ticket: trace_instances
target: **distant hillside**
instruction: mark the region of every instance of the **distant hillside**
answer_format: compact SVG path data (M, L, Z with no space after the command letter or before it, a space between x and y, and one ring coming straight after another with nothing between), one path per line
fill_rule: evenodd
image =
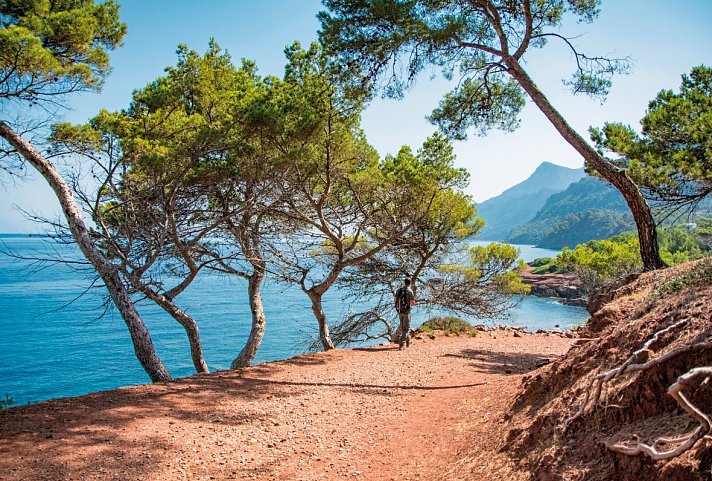
M548 162L543 162L528 179L508 189L501 194L478 205L478 215L487 222L479 237L485 240L505 240L512 229L532 219L543 206L549 197L564 190L570 185L585 176L583 168L573 169L556 165Z
M604 239L635 227L631 214L621 194L610 185L594 177L587 176L570 185L565 191L551 195L533 218L527 222L512 229L506 240L513 243L532 244L548 248L573 247L578 244L593 239Z

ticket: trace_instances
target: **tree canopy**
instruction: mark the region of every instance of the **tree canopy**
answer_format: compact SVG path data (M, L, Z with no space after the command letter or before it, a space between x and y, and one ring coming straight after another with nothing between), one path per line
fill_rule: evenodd
M557 32L566 13L574 16L580 21L591 22L598 14L598 0L562 0L543 2L519 1L482 1L468 2L420 0L403 1L353 2L341 0L325 0L328 11L320 12L321 40L337 54L349 71L358 71L374 85L383 86L387 95L400 96L421 72L432 66L439 67L447 78L459 78L460 82L442 101L430 118L450 135L464 139L469 128L482 135L492 128L512 130L518 126L517 117L524 105L524 92L518 82L510 76L509 59L520 62L529 48L542 48L550 39L558 38L566 42L575 53L576 71L566 83L573 91L595 95L605 95L611 84L610 75L628 68L625 60L587 56L574 50L571 42Z
M642 131L639 135L632 127L619 123L606 123L602 129L592 129L592 138L603 152L618 154L617 162L621 164L638 183L645 188L649 197L677 207L693 206L712 192L712 69L705 66L697 66L692 69L689 75L683 74L679 92L662 89L650 103L645 115L641 121Z
M79 90L97 90L109 71L108 51L120 45L127 28L119 19L119 5L113 0L97 3L92 0L65 0L60 2L47 0L5 0L0 3L0 99L17 99L30 102L46 100L52 97Z
M561 135L595 171L621 191L635 219L639 234L641 253L647 270L664 266L659 254L654 219L637 186L626 174L605 159L571 127L530 76L525 67L525 55L530 49L544 47L550 39L561 40L571 49L575 62L574 74L565 82L574 93L605 96L611 84L611 75L629 70L629 60L586 55L578 51L571 40L562 34L560 28L566 15L590 23L598 14L599 0L560 0L546 1L520 0L478 0L469 2L424 0L361 2L342 0L325 0L326 10L318 14L322 27L320 37L325 46L339 58L347 77L351 71L364 80L364 87L372 93L379 90L389 96L400 96L426 68L440 68L447 79L458 78L455 88L444 97L430 118L442 131L455 138L464 139L470 129L481 135L494 127L508 131L517 127L519 114L528 95Z

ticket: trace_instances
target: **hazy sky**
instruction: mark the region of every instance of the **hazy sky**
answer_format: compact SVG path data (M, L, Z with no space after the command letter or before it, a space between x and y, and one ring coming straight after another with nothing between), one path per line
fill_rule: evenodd
M573 71L571 54L562 46L553 43L543 49L529 53L526 65L531 75L554 104L577 130L586 136L588 126L600 126L605 121L621 121L637 126L649 100L662 88L678 89L681 74L700 64L712 65L712 0L603 0L601 17L592 24L565 23L561 33L578 37L573 41L581 50L591 54L633 58L635 66L631 75L617 77L606 103L570 95L560 82ZM70 122L83 122L103 108L118 110L128 105L132 91L161 75L165 67L176 64L175 47L181 42L200 52L206 50L210 36L230 52L236 62L243 57L255 60L261 73L282 75L284 63L283 48L295 40L307 44L315 39L319 25L314 15L322 8L319 0L121 0L121 18L129 27L123 46L111 54L112 71L101 94L86 94L70 98L73 109L65 114ZM510 135L494 131L486 137L475 137L456 143L457 163L470 171L472 179L468 192L478 201L484 200L525 179L543 160L570 167L581 167L582 160L532 104L524 108L520 129ZM425 76L403 100L377 100L363 114L362 125L370 142L381 154L394 153L405 143L417 148L435 129L425 119L448 88L446 81ZM0 232L35 232L41 229L25 221L14 205L49 216L58 211L57 202L47 187L37 179L0 188Z

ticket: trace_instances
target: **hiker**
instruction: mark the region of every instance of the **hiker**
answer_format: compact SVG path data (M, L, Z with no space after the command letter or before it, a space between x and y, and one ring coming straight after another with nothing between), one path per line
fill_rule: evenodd
M411 281L409 278L404 278L404 285L397 290L394 297L394 304L399 316L400 322L401 335L399 341L399 350L404 350L404 345L409 348L410 342L410 314L411 308L415 303L415 297L413 292L410 287Z

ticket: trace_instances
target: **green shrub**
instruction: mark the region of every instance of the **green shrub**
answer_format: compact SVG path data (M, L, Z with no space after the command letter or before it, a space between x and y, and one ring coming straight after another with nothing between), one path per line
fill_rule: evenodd
M606 283L641 269L642 264L640 257L637 237L631 233L626 233L604 240L596 240L581 244L572 249L565 248L557 258L557 263L576 273L585 287L589 292Z
M529 262L529 265L536 268L537 267L547 266L552 264L555 260L554 258L550 257L541 257L543 258L539 258L532 260L534 261Z
M642 269L637 235L633 232L628 232L603 240L593 240L577 246L573 249L565 248L557 257L555 262L561 268L575 272L589 292L615 280ZM694 237L686 230L679 227L672 226L658 229L658 234L661 258L669 265L674 265L702 257L706 254L700 247Z
M418 329L423 332L443 331L449 334L462 335L477 335L477 330L466 321L457 317L450 316L446 317L433 317L422 324Z
M673 294L694 286L708 285L712 284L712 258L707 258L690 271L681 275L669 279L659 286L653 293L654 296Z

